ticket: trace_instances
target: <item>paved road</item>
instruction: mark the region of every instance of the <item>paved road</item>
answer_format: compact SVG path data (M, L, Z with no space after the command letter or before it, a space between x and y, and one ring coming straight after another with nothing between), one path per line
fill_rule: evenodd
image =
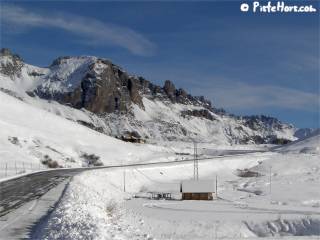
M39 172L31 174L18 178L10 180L4 182L0 182L0 217L5 215L11 211L19 207L25 203L38 198L47 192L52 188L56 186L64 180L76 174L85 170L86 169L63 169L59 170L55 170L51 171Z
M156 165L181 164L192 161L194 159L186 159L182 160L161 162L147 163L141 163L126 165L117 165L100 167L88 168L60 169L49 171L39 172L31 174L18 178L10 180L4 182L0 182L0 217L1 217L18 208L22 205L30 201L37 199L67 178L69 178L81 172L90 170L110 168L133 167ZM229 156L242 155L251 153L262 152L260 151L253 151L247 150L243 151L239 150L229 150L223 151L219 150L211 157L203 157L199 156L199 160L220 159Z

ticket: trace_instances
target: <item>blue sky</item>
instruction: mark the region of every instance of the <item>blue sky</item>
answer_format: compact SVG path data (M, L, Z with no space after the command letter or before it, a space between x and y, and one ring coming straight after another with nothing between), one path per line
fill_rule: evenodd
M299 127L319 127L319 13L320 9L319 2L298 2L312 4L319 9L317 13L302 14L298 13L282 14L242 13L239 9L242 1L190 2L148 2L60 1L56 2L48 1L23 1L13 2L1 2L1 47L8 47L22 56L28 63L43 66L49 65L55 57L69 55L93 55L107 58L126 69L128 72L143 76L151 81L162 85L165 79L171 79L178 87L182 87L196 95L204 95L211 100L215 106L224 108L229 112L242 115L263 114L274 116L285 122L292 123ZM297 2L285 1L289 4Z

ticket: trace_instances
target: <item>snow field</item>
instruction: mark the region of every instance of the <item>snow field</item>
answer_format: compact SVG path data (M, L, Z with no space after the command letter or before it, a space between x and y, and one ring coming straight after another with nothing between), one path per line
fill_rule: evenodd
M75 177L62 200L47 222L47 230L43 234L44 239L71 238L83 239L209 239L254 239L259 237L293 239L316 238L320 233L320 215L319 206L320 194L317 190L320 183L319 168L320 170L319 155L301 154L258 153L245 156L228 157L224 159L201 161L199 165L200 178L211 179L218 175L218 189L220 200L210 202L150 200L142 196L148 196L148 191L158 185L176 182L192 178L193 170L193 163L178 163L174 165L166 166L130 168L113 170L102 170L85 173ZM259 171L263 176L251 178L242 178L235 175L235 169L242 169L247 168L253 171ZM269 187L268 167L272 165L272 181L273 187L270 196ZM126 193L123 192L124 172L126 181ZM130 198L135 195L143 198ZM93 224L94 230L90 230Z

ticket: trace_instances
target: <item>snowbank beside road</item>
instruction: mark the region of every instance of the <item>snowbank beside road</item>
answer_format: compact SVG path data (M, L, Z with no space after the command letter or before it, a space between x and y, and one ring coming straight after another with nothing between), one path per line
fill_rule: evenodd
M96 171L92 173L87 172L75 177L66 192L60 203L50 216L49 220L43 224L43 228L38 230L38 235L34 237L41 239L114 239L131 239L136 240L149 238L148 234L143 234L139 229L126 223L125 199L127 195L123 193L120 181L109 181L113 178L108 177L108 174L101 171Z

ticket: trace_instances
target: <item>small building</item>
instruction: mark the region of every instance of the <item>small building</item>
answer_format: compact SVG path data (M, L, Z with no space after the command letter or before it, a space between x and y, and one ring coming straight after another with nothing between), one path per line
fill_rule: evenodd
M213 200L213 197L215 193L215 181L213 180L187 180L181 182L181 186L182 200Z

